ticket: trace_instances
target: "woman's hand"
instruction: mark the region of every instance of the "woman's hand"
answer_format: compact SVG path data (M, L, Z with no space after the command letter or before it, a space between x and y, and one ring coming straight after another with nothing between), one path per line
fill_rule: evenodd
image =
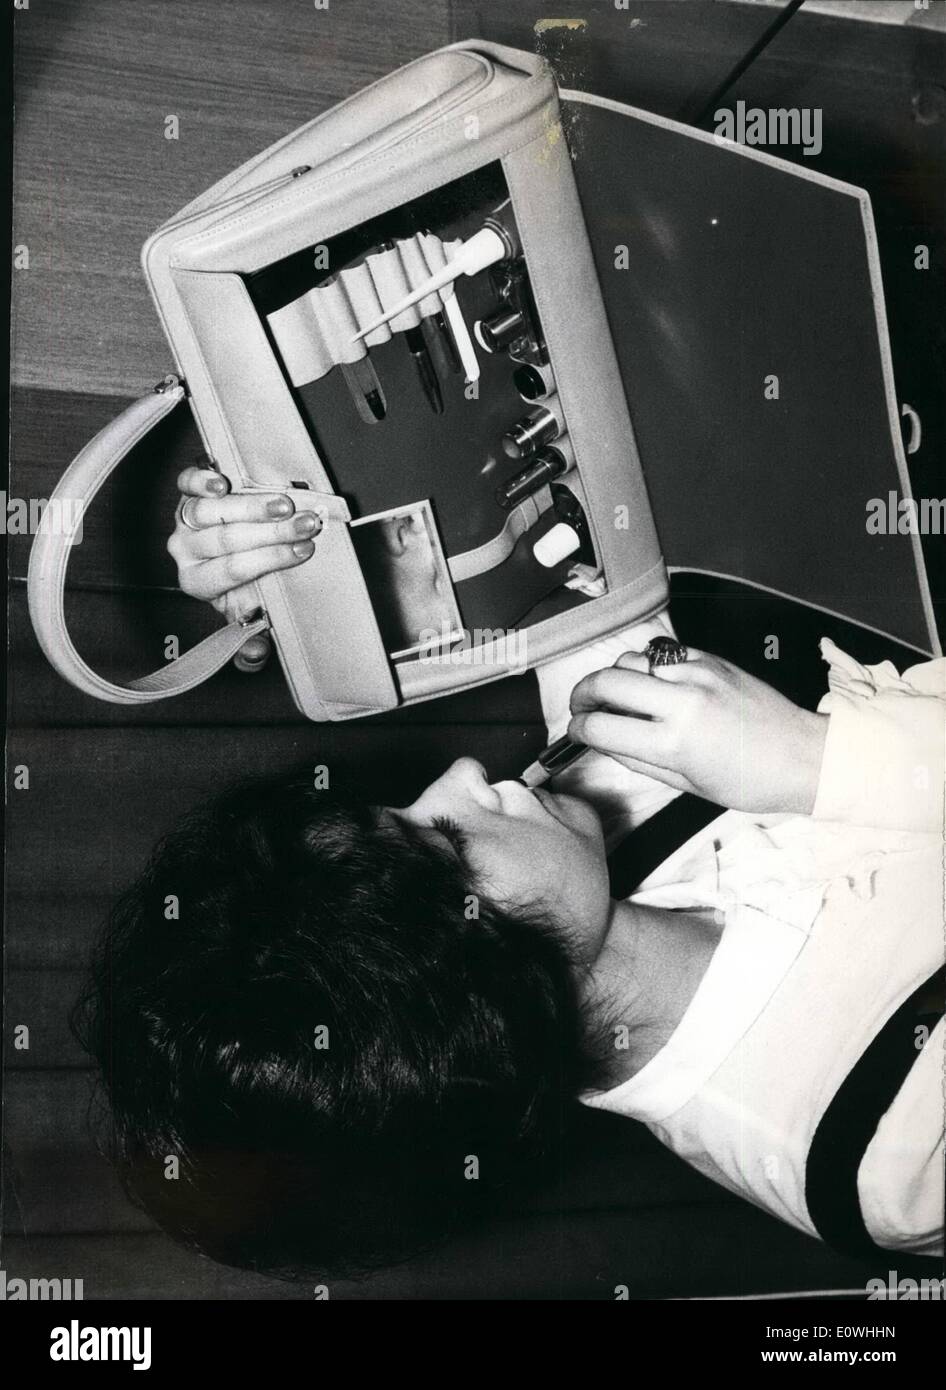
M768 686L723 659L690 649L688 662L659 667L650 675L645 655L627 652L613 667L589 675L573 689L568 736L614 758L633 771L643 773L680 790L692 792L727 807L757 813L810 813L815 802L828 717L803 710Z
M296 513L292 500L279 492L230 495L228 480L212 469L190 467L181 473L177 482L190 526L183 522L179 507L175 526L166 546L177 566L179 584L184 593L209 602L230 621L241 621L260 606L255 581L267 573L300 565L314 553L316 537L321 529L321 519L312 512ZM235 661L243 669L259 669L270 654L270 638L260 635L247 641Z

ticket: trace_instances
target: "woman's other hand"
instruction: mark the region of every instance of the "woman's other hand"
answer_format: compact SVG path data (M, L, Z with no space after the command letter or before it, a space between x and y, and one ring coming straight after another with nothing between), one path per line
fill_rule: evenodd
M296 512L291 498L277 492L230 493L228 480L214 470L195 466L185 469L178 478L181 501L167 549L177 566L179 585L184 592L209 603L229 621L244 620L260 606L255 580L266 574L302 564L314 553L315 539L321 529L321 519L313 512ZM270 650L270 639L262 633L248 640L234 661L243 670L257 670L265 664ZM186 506L186 521L181 516Z

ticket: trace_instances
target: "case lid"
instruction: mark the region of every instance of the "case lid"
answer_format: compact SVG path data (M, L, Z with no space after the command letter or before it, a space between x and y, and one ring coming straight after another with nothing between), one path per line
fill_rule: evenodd
M894 388L878 254L869 197L864 191L666 119L602 98L572 91L561 93L576 177L664 557L668 566L731 577L790 596L927 651L939 651L918 535L869 533L870 500L911 496Z

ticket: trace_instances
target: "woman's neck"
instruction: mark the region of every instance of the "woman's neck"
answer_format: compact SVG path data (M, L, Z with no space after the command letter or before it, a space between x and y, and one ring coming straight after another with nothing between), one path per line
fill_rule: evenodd
M590 967L583 988L584 1001L595 1022L594 1032L609 1041L613 1050L606 1061L607 1087L614 1087L637 1073L666 1045L684 1015L706 971L719 940L722 929L712 910L675 910L651 907L627 901L612 903L611 918L599 954Z

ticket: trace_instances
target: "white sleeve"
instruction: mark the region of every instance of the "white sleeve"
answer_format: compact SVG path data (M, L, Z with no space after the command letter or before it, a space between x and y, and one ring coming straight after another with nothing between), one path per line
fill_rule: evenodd
M895 830L944 834L944 789L946 785L946 658L925 661L899 675L890 662L864 667L828 639L822 639L820 651L829 665L829 691L819 704L819 712L830 715L816 800L812 813L813 818Z
M608 842L616 841L678 795L678 791L648 777L632 772L608 756L591 751L553 780L553 790L578 796L592 804L601 816ZM675 636L668 613L662 612L653 618L627 628L538 668L537 673L543 713L550 743L565 734L570 718L570 697L575 686L588 674L609 667L625 652L643 650L649 640L656 636Z

